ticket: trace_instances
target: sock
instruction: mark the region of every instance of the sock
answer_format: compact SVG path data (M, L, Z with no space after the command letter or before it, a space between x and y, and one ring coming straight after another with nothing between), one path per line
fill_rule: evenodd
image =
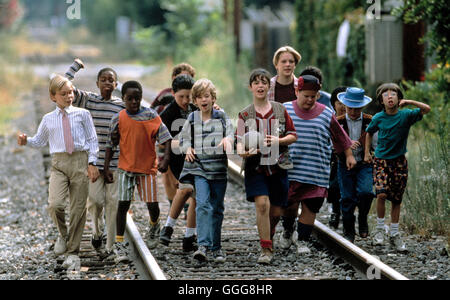
M384 228L385 218L378 218L377 216L377 223L376 228L378 229L382 229Z
M159 204L158 202L150 202L152 203L147 203L147 207L149 212L150 218L150 225L154 225L158 223L159 221L159 217L160 213Z
M169 216L168 216L165 226L172 227L172 228L175 227L177 219L174 219Z
M281 218L283 227L285 231L291 232L292 233L294 229L295 217L290 217L282 216Z
M185 235L186 238L190 237L195 235L196 231L196 228L186 228Z
M298 240L303 241L308 241L312 233L313 227L313 225L309 225L298 222L297 233L298 231Z
M391 223L390 228L390 235L393 236L397 235L399 232L399 223Z
M262 240L261 238L260 243L261 247L263 248L267 248L272 249L272 241L270 240Z
M121 243L125 242L124 241L124 236L116 236L116 242Z

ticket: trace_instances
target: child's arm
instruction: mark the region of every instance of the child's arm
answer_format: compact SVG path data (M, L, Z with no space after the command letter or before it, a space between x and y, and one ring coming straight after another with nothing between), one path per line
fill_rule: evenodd
M97 134L96 133L91 114L86 111L86 113L82 115L84 119L82 123L85 129L86 141L89 147L88 154L88 160L89 164L88 169L88 176L94 183L100 175L98 169L95 165L97 158L99 150Z
M95 94L90 92L84 91L77 88L73 85L74 91L74 100L72 101L72 105L77 107L86 108L87 101L89 98L94 96ZM78 58L76 58L72 64L67 71L66 71L64 76L70 80L71 81L75 80L74 79L75 75L79 70L84 68L84 63Z
M424 103L417 101L412 100L402 99L399 104L399 107L402 107L406 105L413 105L419 108L422 115L426 114L430 112L431 108L430 106Z
M31 138L28 138L26 134L22 133L19 133L17 139L18 145L22 146L29 145L30 147L37 148L41 148L47 145L49 138L49 134L48 129L46 125L46 118L44 117L39 126L36 135Z
M336 153L340 153L344 152L346 159L346 165L348 170L352 169L357 164L355 159L351 148L352 144L351 140L343 128L338 122L335 116L333 114L330 126L331 137L333 144L334 150L335 148Z
M369 163L373 162L372 161L372 156L370 152L370 150L372 143L373 136L371 133L367 132L365 140L365 149L364 158L364 162Z
M163 173L167 172L170 159L171 145L172 137L169 131L163 122L161 121L156 138L160 146L161 145L164 149L164 154L162 159L158 164L158 171L162 173ZM156 117L159 118L159 116Z
M114 152L114 151L111 147L107 147L105 151L104 170L104 179L106 184L109 184L114 182L113 175L111 171L109 169L110 162L113 156Z

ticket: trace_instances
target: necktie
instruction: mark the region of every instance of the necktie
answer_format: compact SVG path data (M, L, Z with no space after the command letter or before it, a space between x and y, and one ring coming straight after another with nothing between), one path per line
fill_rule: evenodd
M69 119L65 110L62 110L62 122L63 130L64 140L66 151L71 155L74 150L74 143L73 138L71 132Z

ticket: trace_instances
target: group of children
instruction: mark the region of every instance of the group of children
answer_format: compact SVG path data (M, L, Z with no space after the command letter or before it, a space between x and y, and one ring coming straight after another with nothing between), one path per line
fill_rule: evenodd
M398 229L400 206L407 179L406 143L410 127L431 109L427 104L404 99L400 88L393 83L381 85L377 91L377 99L384 110L373 117L361 111L371 100L361 88L339 87L330 95L322 91L322 76L318 68L308 66L297 79L293 71L302 58L294 48L285 45L275 53L273 62L278 74L273 78L265 69L256 69L250 74L249 87L254 100L239 113L235 130L229 117L217 104L217 90L209 79L194 80L195 70L187 64L176 65L172 78L172 87L160 93L151 108L142 107L142 85L136 81L127 81L121 87L122 99L111 96L118 83L117 74L111 68L101 69L96 80L101 94L85 92L75 88L70 81L84 65L77 58L64 76L57 75L50 80L50 99L56 103L56 110L44 116L35 136L29 139L25 134L18 135L18 144L42 147L49 143L52 160L49 188L49 213L57 226L59 234L54 250L57 255L67 254L63 266L69 267L77 257L86 218L86 202L93 221L92 246L101 249L104 230L107 242L101 255L123 262L129 260L124 239L126 215L137 190L140 199L146 202L150 216L147 243L151 249L159 243L168 246L182 208L188 206L183 251L193 252L195 260L225 262L226 256L221 245L221 233L224 214L224 200L227 183L227 155L236 151L242 157L247 200L255 204L256 222L261 248L258 264L270 264L273 258L276 225L282 220L283 231L278 244L284 250L295 244L298 254L309 252L308 243L316 216L326 198L333 204L333 219L329 223L336 228L342 215L345 238L353 242L355 238L355 208L358 207L359 236L366 238L369 233L367 218L372 202L374 180L377 200L377 224L373 238L374 244L383 245L385 237L384 226L385 200L392 201L390 239L398 251L406 250ZM172 205L165 224L160 231L160 212L157 198L156 179L158 171L163 174L166 194ZM70 197L70 225L68 231L64 218L65 198ZM418 109L398 109L406 105L414 105Z

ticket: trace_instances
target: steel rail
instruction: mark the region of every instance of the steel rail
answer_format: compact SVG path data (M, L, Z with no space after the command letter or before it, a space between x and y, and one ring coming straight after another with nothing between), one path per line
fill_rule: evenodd
M317 239L333 252L341 257L355 268L359 272L368 279L408 280L408 278L382 262L376 257L366 252L352 243L323 224L316 220L314 225L313 234ZM229 177L242 186L244 186L244 172L241 172L241 168L237 164L230 160L228 160Z
M142 262L144 266L144 270L143 271L147 274L144 274L145 279L158 280L167 280L167 279L157 262L150 252L140 233L133 220L131 215L128 212L127 216L126 231L128 239L132 242L132 246L137 250L138 257Z

